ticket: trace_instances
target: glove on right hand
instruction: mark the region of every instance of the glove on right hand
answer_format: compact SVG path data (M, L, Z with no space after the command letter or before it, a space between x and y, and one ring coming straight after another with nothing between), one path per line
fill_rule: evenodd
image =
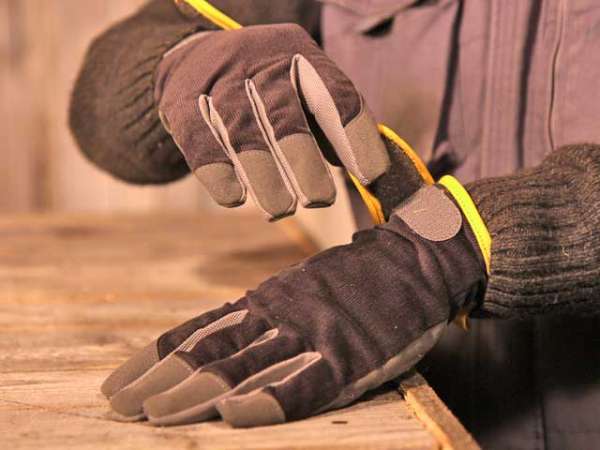
M482 256L469 226L446 192L436 186L427 186L420 190L397 211L386 225L357 234L352 244L330 249L270 279L240 300L199 316L166 333L114 372L101 388L110 400L112 408L124 419L133 420L146 417L155 425L171 425L202 421L220 415L233 426L264 425L303 418L322 411L347 405L366 391L398 376L413 366L434 344L454 313L480 293L486 277Z
M231 207L243 204L249 191L259 207L271 220L293 214L298 200L306 207L324 207L334 203L336 191L323 155L333 164L342 165L364 185L368 185L387 171L390 161L384 144L378 133L376 125L361 97L351 82L299 25L281 24L249 27L230 31L201 32L182 42L165 55L156 73L155 96L163 123L184 155L191 170L199 178L215 201L221 205Z

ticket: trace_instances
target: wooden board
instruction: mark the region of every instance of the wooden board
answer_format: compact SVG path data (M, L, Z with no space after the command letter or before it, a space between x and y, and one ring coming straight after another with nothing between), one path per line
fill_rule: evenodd
M226 300L235 299L273 272L305 257L309 248L289 239L293 234L263 222L261 218L249 216L241 227L216 216L170 216L124 216L113 218L98 216L25 216L0 219L0 432L2 448L18 449L25 448L147 448L370 448L427 449L452 448L454 442L466 442L468 436L447 410L415 415L414 405L406 402L393 384L350 407L306 420L279 426L235 431L219 421L176 428L154 428L144 424L116 424L107 417L108 407L98 388L109 372L163 331ZM432 429L428 417L436 423L447 423L441 434ZM440 402L431 390L426 398ZM418 389L427 389L423 379Z

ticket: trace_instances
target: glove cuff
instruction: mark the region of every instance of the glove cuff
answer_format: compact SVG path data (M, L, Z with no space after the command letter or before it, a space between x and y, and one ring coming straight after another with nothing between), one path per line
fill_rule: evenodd
M490 232L492 238L490 275L481 313L494 316L526 316L545 312L580 313L598 309L597 299L600 295L600 195L600 147L591 145L579 145L560 148L548 157L541 166L511 176L487 179L468 184L466 187Z
M413 241L418 255L415 262L427 268L421 272L442 279L447 288L446 295L450 308L450 317L461 327L467 330L468 326L466 319L470 312L477 309L481 303L486 284L486 260L484 247L480 238L473 232L479 227L482 234L487 235L487 231L466 191L454 178L448 177L440 181L439 185L429 185L422 188L395 209L390 221L383 227ZM443 296L443 291L433 288L439 296ZM434 286L430 281L423 285Z

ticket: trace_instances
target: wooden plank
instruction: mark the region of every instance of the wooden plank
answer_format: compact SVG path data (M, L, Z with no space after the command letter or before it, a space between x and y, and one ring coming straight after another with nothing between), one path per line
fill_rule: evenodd
M412 373L400 381L400 392L403 394L408 406L437 439L442 450L475 450L480 448L474 439L466 430L440 399L422 376L417 373Z
M110 421L107 404L98 389L103 379L116 367L166 329L238 296L281 267L294 263L307 255L279 228L267 225L261 218L252 216L240 227L216 216L197 215L129 216L114 218L99 216L25 216L0 218L0 420L3 444L5 448L220 448L357 448L438 449L441 441L414 413L392 383L349 407L306 420L278 426L246 430L234 430L218 421L176 428L153 428L144 423L124 424ZM462 435L451 435L449 439L461 442Z
M383 394L366 403L360 403L339 412L330 413L306 420L278 426L244 430L235 430L218 421L174 428L153 428L144 423L126 424L114 422L104 415L105 407L89 402L74 406L73 400L50 406L32 405L26 402L0 399L0 421L10 426L11 432L3 435L3 444L8 448L99 448L134 448L157 449L162 448L233 449L360 448L369 449L392 448L417 450L434 449L438 447L436 441L419 423L399 398L392 394ZM74 384L72 389L60 390L56 397L82 393L92 395L92 386L79 382ZM43 385L36 387L46 394L47 390Z
M159 215L124 215L111 218L80 215L47 217L25 216L0 218L0 262L0 302L41 303L52 303L56 301L93 301L116 302L123 299L146 301L158 299L193 299L204 298L227 300L241 296L246 289L253 288L280 268L302 259L306 254L289 240L279 229L270 225L260 217L250 216L244 219L241 228L238 221L227 220L226 215L201 215L163 214Z

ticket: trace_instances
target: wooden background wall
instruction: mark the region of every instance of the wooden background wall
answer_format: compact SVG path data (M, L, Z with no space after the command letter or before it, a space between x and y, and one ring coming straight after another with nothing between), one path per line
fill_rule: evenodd
M111 23L134 10L144 0L0 0L0 144L3 148L0 164L0 211L97 210L133 210L140 211L158 208L197 208L207 204L198 185L191 178L164 188L144 188L127 186L98 171L79 154L67 128L67 109L70 90L88 44L92 38Z

